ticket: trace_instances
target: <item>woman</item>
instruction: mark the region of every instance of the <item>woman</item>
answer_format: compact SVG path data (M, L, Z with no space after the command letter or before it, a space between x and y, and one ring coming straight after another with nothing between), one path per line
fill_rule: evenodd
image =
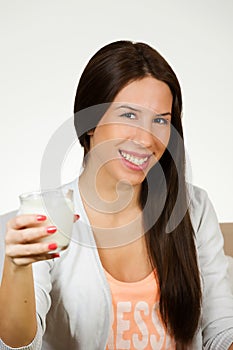
M74 224L73 239L67 250L59 257L53 254L46 243L36 243L35 240L48 234L46 226L38 227L46 218L39 215L22 215L11 219L7 225L5 262L2 280L0 301L1 309L0 333L2 338L1 349L15 348L53 350L70 349L233 349L233 299L227 278L227 263L222 249L223 241L212 205L204 191L185 182L183 133L181 123L182 101L179 83L171 67L157 52L146 44L120 41L104 46L90 60L81 77L78 87L74 106L76 130L81 144L84 148L84 168L79 179L64 187L73 189L75 201L75 214L81 217Z

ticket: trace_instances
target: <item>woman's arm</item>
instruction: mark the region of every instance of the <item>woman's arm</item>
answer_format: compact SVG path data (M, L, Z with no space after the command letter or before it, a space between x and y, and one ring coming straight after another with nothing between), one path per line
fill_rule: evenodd
M0 335L2 340L11 347L21 347L30 344L36 335L37 327L34 290L32 271L31 265L20 267L16 265L6 256L4 267L2 282L0 292L0 312L1 316L0 321Z
M197 249L203 287L203 299L202 322L201 326L203 337L204 350L212 350L219 349L224 350L228 349L233 340L233 296L231 292L227 270L228 266L228 261L223 250L223 237L220 229L215 211L205 191L196 188L194 201L193 222L197 237Z
M53 254L48 254L49 250L48 243L36 243L37 239L48 235L45 225L41 227L41 221L38 221L37 215L21 215L9 221L7 228L5 243L5 260L0 292L0 337L4 343L11 347L18 348L30 344L35 337L37 330L37 322L34 287L32 268L32 262L53 258Z

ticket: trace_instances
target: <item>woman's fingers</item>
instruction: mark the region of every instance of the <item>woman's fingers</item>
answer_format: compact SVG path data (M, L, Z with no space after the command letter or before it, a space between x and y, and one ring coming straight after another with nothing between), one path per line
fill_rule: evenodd
M31 257L33 257L39 255L46 255L49 253L53 253L53 251L57 249L57 243L53 242L53 243L48 242L48 243L43 242L40 243L19 244L10 244L6 245L6 255L12 258Z
M27 214L25 215L19 215L10 220L7 224L7 230L5 240L5 253L8 258L15 264L21 266L25 266L37 261L52 259L60 256L58 253L54 253L58 247L56 242L39 241L43 238L49 237L57 231L57 228L54 226L48 226L49 222L46 216L37 214ZM79 215L74 215L74 222L79 219Z
M13 228L11 229L19 230L26 227L38 225L40 223L46 220L47 218L46 216L38 214L23 214L25 215L20 215L13 218L7 223L7 228Z
M17 258L17 257L11 259L15 265L20 266L26 266L38 261L47 260L55 259L56 258L60 256L58 253L53 253L55 254L46 254L38 255L27 257L21 257Z
M32 243L39 239L44 238L42 237L50 236L58 230L55 226L43 226L41 227L33 227L21 229L22 230L9 229L8 233L5 238L6 244L13 244L11 243L18 244L26 244L31 242Z
M5 253L7 257L9 257L12 262L17 265L28 265L39 260L52 259L59 256L59 254L54 254L54 252L57 248L57 243L53 242L40 242L40 239L46 237L50 236L58 230L55 226L46 226L46 217L42 215L30 214L28 215L20 215L10 220L7 225L7 231L5 239Z

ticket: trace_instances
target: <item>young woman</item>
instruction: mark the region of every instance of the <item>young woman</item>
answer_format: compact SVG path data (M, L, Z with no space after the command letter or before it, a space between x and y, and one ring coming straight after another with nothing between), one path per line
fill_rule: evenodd
M3 224L8 220L6 227L5 256L0 298L0 349L41 349L46 350L79 349L85 350L126 349L233 349L233 297L230 290L227 272L227 261L223 251L223 240L214 210L205 191L186 182L183 136L181 120L182 100L179 83L172 69L160 54L146 44L120 41L104 46L91 58L82 75L78 87L74 106L76 131L84 152L83 170L79 178L64 187L74 190L75 214L81 216L74 224L72 241L67 249L58 256L52 255L47 243L38 243L37 239L47 235L46 218L39 213L2 218Z

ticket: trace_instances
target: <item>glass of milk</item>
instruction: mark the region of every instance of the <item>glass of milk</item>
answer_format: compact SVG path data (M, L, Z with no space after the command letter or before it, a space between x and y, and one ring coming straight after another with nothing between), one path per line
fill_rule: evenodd
M41 222L40 226L56 226L57 230L55 233L42 238L37 242L57 243L58 247L57 249L50 252L51 254L58 252L67 248L69 244L71 238L73 223L74 216L73 195L73 191L69 190L65 191L60 189L53 189L51 190L42 191L38 191L27 193L21 194L19 197L20 201L20 205L19 214L32 214L45 215L48 220Z

